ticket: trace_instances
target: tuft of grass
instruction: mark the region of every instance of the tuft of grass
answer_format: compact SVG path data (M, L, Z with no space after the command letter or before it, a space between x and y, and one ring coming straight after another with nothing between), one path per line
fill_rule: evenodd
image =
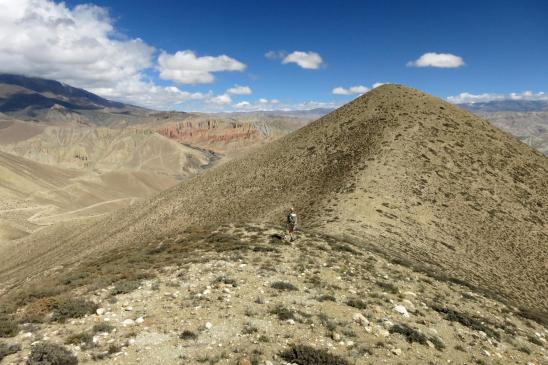
M358 309L366 309L367 307L367 303L362 300L363 299L357 298L349 298L346 302L347 305Z
M7 316L0 316L0 338L13 337L18 334L19 328L19 327L17 323L13 320Z
M180 339L187 340L195 340L198 338L198 334L189 330L184 330L179 336Z
M53 307L54 308L52 316L52 321L63 322L67 319L72 318L80 318L86 315L94 313L98 309L98 305L92 302L86 300L80 299L64 298L57 300Z
M399 292L399 291L398 287L393 284L388 282L378 281L375 283L381 288L388 292L392 293L393 294L398 294Z
M213 284L217 284L221 283L227 285L231 285L236 288L237 284L236 280L224 275L218 277L211 283Z
M18 344L9 345L4 343L0 343L0 362L6 357L10 355L14 354L20 351L22 347Z
M330 295L322 295L316 299L320 302L328 301L335 302L336 302L336 298L334 296Z
M306 345L293 345L288 349L280 353L280 357L290 363L301 365L350 365L350 362L343 358L328 352L326 350L314 348Z
M520 351L529 355L531 355L532 351L527 347L525 346L521 346L517 349Z
M92 331L94 334L99 333L108 333L112 332L115 327L110 324L106 322L100 322L102 323L95 324L92 329Z
M278 290L291 291L298 291L298 288L289 282L278 281L271 284L271 287Z
M273 308L269 313L277 315L278 319L283 321L291 319L295 320L295 313L282 305L278 305L277 307Z
M407 341L411 343L416 342L426 346L428 338L425 334L408 326L405 324L397 324L392 326L389 330L390 333L397 333L403 335Z
M528 338L529 342L533 343L534 344L542 347L543 345L543 343L538 337L534 336L529 336Z
M113 295L126 294L131 292L137 289L141 285L141 281L139 280L122 280L117 282L113 285L115 286L111 293Z
M86 332L84 332L80 333L74 334L70 336L65 340L65 344L81 345L82 343L85 347L89 347L92 345L93 341L93 337L90 333Z
M63 346L48 342L40 342L32 347L31 352L27 361L27 365L77 365L79 360L67 349Z

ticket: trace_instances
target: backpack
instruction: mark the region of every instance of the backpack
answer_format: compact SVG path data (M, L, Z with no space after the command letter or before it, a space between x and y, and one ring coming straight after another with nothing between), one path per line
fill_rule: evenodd
M296 219L297 217L295 213L289 213L287 217L287 222L290 224L294 224L296 223Z

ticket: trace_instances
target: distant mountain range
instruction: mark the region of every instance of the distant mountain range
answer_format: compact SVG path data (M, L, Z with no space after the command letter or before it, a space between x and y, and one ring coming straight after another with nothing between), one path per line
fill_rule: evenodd
M525 112L548 111L548 100L516 100L509 99L505 100L498 100L486 102L456 104L459 106L467 110L474 112Z

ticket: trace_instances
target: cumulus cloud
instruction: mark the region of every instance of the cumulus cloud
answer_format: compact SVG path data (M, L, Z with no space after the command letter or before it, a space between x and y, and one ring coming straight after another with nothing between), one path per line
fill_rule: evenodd
M155 48L137 38L129 39L118 33L106 9L93 5L78 5L72 8L50 0L0 0L0 72L20 74L58 80L77 87L83 88L108 98L156 109L169 109L188 101L198 101L231 104L230 96L225 95L215 96L211 93L191 93L172 86L160 86L146 78L146 72L155 66ZM209 82L213 80L212 72L244 70L245 65L225 55L214 57L209 56L197 57L192 51L180 51L173 55L161 53L162 64L158 65L164 73L165 78L183 82ZM239 92L247 91L241 88Z
M139 39L120 40L112 36L114 32L113 22L104 8L92 5L79 5L70 10L64 3L57 3L46 0L1 0L0 5L0 72L23 74L59 80L84 88L105 87L113 87L121 81L133 78L143 69L151 66L154 48Z
M381 82L377 82L373 84L372 87L373 89L386 84L388 83Z
M227 105L232 103L232 99L231 99L230 95L226 94L222 94L211 98L206 101L213 104L222 105Z
M446 53L442 53L428 52L419 57L417 60L407 62L407 66L412 67L424 67L447 68L457 68L465 65L464 60L460 57L452 54Z
M311 52L295 51L283 57L282 64L294 63L302 68L307 69L319 69L323 65L323 61L320 55L315 52Z
M447 97L447 100L452 103L458 104L465 103L471 103L486 102L502 100L543 100L548 101L548 94L542 92L534 93L530 91L525 91L520 93L513 92L508 94L489 93L477 94L473 94L466 92L460 93L459 95Z
M251 103L247 101L243 101L234 105L235 108L240 109L244 109L251 106Z
M226 93L234 95L248 95L252 94L252 91L250 87L249 86L245 86L235 85L235 86L226 90Z
M356 85L358 86L354 86L347 88L341 87L337 87L332 90L332 93L338 95L345 95L362 94L370 90L368 87L361 85Z
M193 51L187 50L179 51L173 54L162 52L158 58L158 69L160 73L160 78L177 82L183 84L193 84L210 83L214 81L213 72L228 71L243 71L246 67L246 65L226 55L214 56L204 56L198 57Z

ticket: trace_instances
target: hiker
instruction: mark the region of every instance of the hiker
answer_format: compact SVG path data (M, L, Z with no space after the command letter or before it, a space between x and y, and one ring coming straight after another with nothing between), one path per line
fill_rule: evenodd
M295 229L296 231L297 219L297 215L294 208L292 207L289 212L287 216L287 225L288 235L291 242L295 239L294 235Z

